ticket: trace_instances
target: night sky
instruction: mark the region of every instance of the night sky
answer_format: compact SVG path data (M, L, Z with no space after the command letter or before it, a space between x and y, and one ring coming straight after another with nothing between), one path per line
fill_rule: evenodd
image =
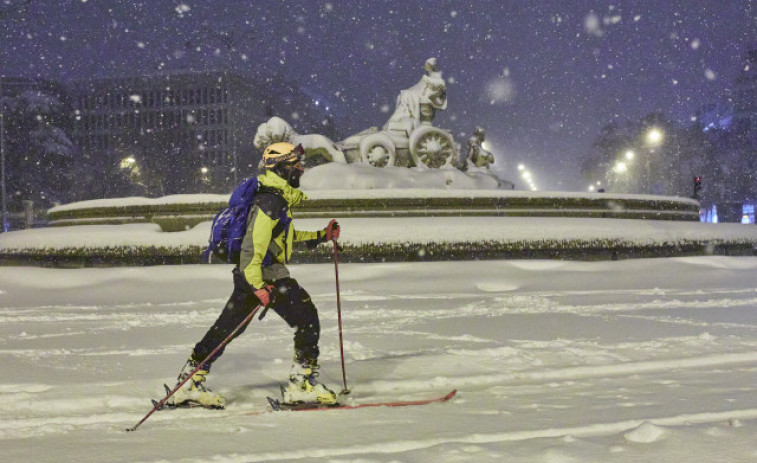
M62 79L133 74L163 69L229 67L250 77L278 79L284 77L298 83L336 115L342 137L385 122L391 114L397 94L420 80L426 58L437 57L448 86L448 110L437 114L434 125L451 130L462 146L476 125L484 127L497 159L498 171L515 180L517 163L523 162L532 170L538 189L585 190L577 170L602 126L614 120L636 120L655 110L677 121L689 122L701 104L726 103L735 78L744 69L744 55L750 47L757 48L757 0L681 0L593 1L571 0L520 1L320 0L307 1L171 0L138 1L98 0L0 0L1 19L0 74L7 76L34 76Z

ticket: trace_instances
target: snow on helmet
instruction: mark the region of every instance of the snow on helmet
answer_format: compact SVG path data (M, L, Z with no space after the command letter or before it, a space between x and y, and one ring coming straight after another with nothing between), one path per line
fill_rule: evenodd
M262 163L265 168L272 168L282 162L294 162L300 160L304 152L304 150L301 144L297 145L296 147L290 143L284 142L280 142L269 145L265 150L262 157Z

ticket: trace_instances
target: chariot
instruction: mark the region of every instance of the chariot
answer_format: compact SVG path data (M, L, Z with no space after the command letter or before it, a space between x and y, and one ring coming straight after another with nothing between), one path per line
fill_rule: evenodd
M388 128L380 131L375 127L356 134L341 142L341 148L348 162L361 162L369 164L375 167L400 166L405 167L425 166L431 168L437 168L447 166L454 166L457 161L459 151L451 133L446 130L435 127L429 124L422 124L409 132L403 128L392 128L390 123Z

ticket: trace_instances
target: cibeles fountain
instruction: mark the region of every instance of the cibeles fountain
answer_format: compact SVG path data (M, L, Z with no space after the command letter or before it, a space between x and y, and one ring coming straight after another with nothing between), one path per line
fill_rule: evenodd
M568 217L673 220L699 220L699 203L690 199L657 197L648 198L604 193L577 193L513 191L513 184L495 174L505 170L500 160L485 148L485 131L478 126L466 141L464 148L454 138L451 132L433 125L436 112L447 109L446 86L435 58L426 60L423 74L417 84L399 92L394 112L381 127L373 127L336 142L320 134L299 134L283 119L274 117L259 125L254 142L261 151L269 144L282 141L304 145L306 169L300 185L309 198L298 206L298 218L309 219L337 218L350 220L357 231L361 220L371 221L363 230L377 226L376 219L386 219L382 226L412 227L412 221L392 222L396 219L421 217L424 222L444 217L466 217L465 226L473 226L474 221L490 217L526 216L531 217ZM208 228L203 229L201 241L203 245L212 218L228 204L229 195L195 194L153 198L131 198L91 200L57 207L48 211L48 223L54 226L61 225L118 224L150 221L159 225L162 231L186 231L206 221ZM400 251L390 239L385 246L370 242L352 256L357 262L393 259L398 255L411 259L451 255L471 257L471 243L461 243L449 251L445 239L433 245L419 244L415 254L403 245ZM480 256L489 257L507 255L509 243L491 252L490 244L482 243ZM177 253L179 262L189 262L192 258L185 249ZM516 242L515 256L532 252ZM441 220L437 226L443 235L446 226ZM363 238L352 234L355 244Z
M299 134L281 117L273 117L258 127L254 142L256 147L262 151L269 144L281 141L302 145L305 151L306 172L302 179L302 187L308 189L439 188L452 189L513 189L513 184L498 177L491 168L496 158L482 146L485 139L484 129L478 127L469 139L464 153L450 131L433 126L435 112L447 109L446 84L438 67L436 57L426 60L422 77L415 85L399 92L394 112L382 127L372 127L337 142L319 134Z

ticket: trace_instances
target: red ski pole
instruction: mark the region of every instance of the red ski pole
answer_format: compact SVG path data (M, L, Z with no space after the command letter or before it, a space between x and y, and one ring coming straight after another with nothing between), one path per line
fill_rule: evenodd
M233 338L240 329L248 323L262 306L263 305L257 305L251 312L214 350L209 354L205 360L198 365L194 371L178 384L160 401L155 404L155 405L137 424L130 428L126 428L126 431L134 431L152 415L156 411L160 409L174 393L176 393L188 380L192 378L194 374L202 368L205 363L209 360Z
M335 269L336 289L337 305L338 317L339 337L341 361L341 364L343 376L343 381L344 387L340 394L341 395L351 393L347 386L345 367L344 357L342 324L339 281L338 264L338 245L336 240L333 240L334 250L334 261Z

